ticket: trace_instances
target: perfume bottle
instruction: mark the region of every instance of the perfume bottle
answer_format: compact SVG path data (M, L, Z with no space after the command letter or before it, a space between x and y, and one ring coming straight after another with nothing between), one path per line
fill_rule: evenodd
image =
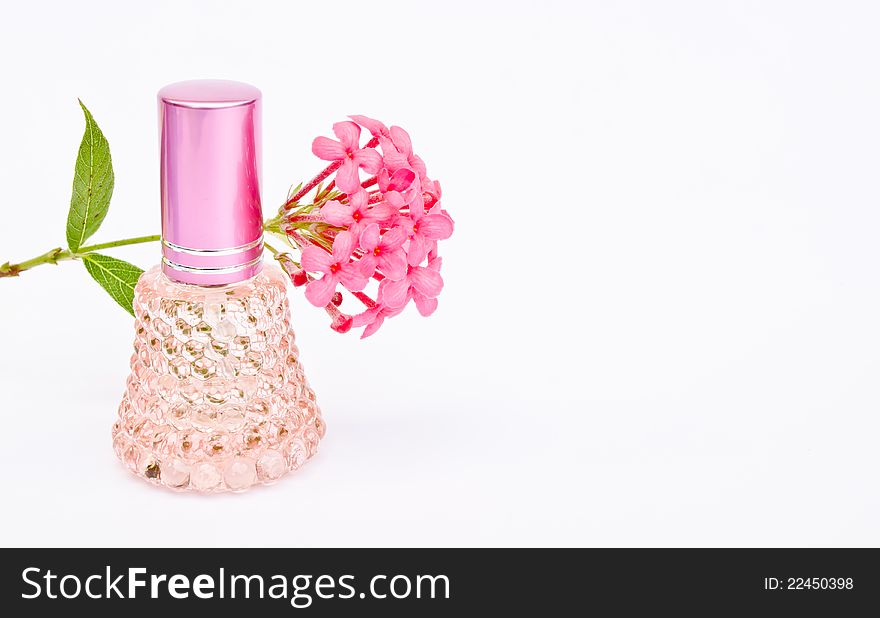
M315 396L304 375L292 330L284 274L277 266L264 264L260 189L261 160L261 91L249 85L232 81L186 81L166 86L158 94L160 134L162 242L162 261L140 277L134 292L135 337L131 371L112 431L114 452L134 474L151 483L173 489L203 492L242 491L253 485L272 483L313 456L325 429Z

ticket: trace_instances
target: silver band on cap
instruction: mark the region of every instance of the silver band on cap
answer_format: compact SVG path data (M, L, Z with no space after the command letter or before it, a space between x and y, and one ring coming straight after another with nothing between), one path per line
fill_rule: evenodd
M263 244L263 235L261 234L259 238L249 243L234 247L213 250L195 249L181 246L173 243L163 238L162 245L176 252L190 255L201 256L225 256L245 252L255 248Z
M166 257L162 256L162 262L170 268L174 270L191 273L211 275L218 275L238 272L256 265L262 260L262 252L260 255L246 263L231 266L221 267L194 267L186 266L170 261Z

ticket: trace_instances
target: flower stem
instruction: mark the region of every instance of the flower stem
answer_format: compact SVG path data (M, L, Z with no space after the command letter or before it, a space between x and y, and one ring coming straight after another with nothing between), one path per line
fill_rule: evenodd
M365 305L367 309L371 309L375 307L377 303L371 298L362 292L352 292L353 295Z
M59 247L52 249L41 255L19 263L6 262L0 266L0 278L17 276L22 272L43 264L56 264L61 261L76 259L87 253L115 247L158 241L161 237L158 235L145 236L123 239L81 247L76 253L69 250L64 250Z
M303 215L294 215L287 218L288 222L293 223L325 223L325 219L320 215L315 215L305 214Z

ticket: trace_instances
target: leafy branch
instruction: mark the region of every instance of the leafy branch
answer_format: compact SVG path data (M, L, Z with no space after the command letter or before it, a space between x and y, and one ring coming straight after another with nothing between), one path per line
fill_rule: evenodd
M143 270L136 266L122 260L96 253L101 250L121 246L155 241L159 239L158 234L114 241L86 246L82 246L99 228L107 215L114 185L114 174L108 141L85 105L79 100L85 119L85 128L75 164L71 198L66 229L67 250L57 247L31 259L18 263L6 262L0 266L0 278L17 276L22 272L42 264L56 264L61 261L77 259L82 261L87 271L117 303L133 315L133 301L134 287Z
M22 273L37 266L73 260L80 260L89 274L119 305L132 314L134 287L143 270L123 260L98 253L103 250L112 248L158 241L161 235L151 235L135 237L88 245L83 245L100 227L108 212L114 185L114 175L108 141L90 112L83 103L79 101L85 117L85 128L76 159L70 206L66 229L67 248L57 247L30 259L16 263L6 262L0 265L0 278L18 276ZM267 222L267 231L279 233L276 219ZM266 244L267 249L277 255L277 251Z

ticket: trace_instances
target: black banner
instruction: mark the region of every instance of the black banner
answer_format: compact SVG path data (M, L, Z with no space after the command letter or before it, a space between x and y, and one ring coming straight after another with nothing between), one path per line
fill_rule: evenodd
M1 549L0 607L17 609L13 616L35 611L42 616L82 610L91 615L146 615L160 611L176 614L233 609L258 612L258 616L345 616L360 612L390 616L446 616L479 610L555 616L587 613L594 609L623 614L636 609L674 610L677 615L711 615L732 610L754 613L766 610L846 612L880 602L880 554L877 550L859 549L273 549L176 549Z

